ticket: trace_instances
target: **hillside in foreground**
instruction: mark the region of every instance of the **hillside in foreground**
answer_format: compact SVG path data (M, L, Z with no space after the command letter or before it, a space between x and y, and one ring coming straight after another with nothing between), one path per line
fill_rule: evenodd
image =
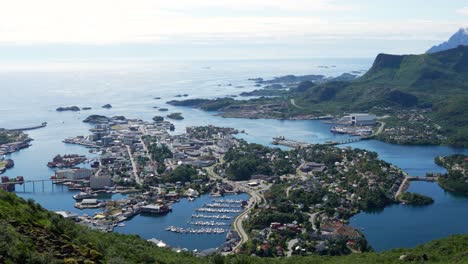
M217 256L206 258L195 257L187 253L176 253L166 249L161 249L146 241L136 236L111 233L105 233L89 230L42 208L31 200L26 201L13 194L0 191L0 263L270 263L385 263L421 263L468 263L468 235L458 235L443 239L430 242L412 249L399 249L378 253L368 253L337 257L313 256L270 259L238 255L225 257Z

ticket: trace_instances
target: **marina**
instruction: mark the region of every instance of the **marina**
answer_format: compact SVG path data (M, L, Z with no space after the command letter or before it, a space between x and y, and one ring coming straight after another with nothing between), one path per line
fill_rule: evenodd
M196 221L194 222L189 222L189 224L197 226L229 226L230 224L226 222L222 222L208 221Z
M233 218L232 216L226 215L219 215L209 214L211 215L203 214L192 214L191 218L198 218L215 219L220 219L229 220Z
M223 209L206 208L200 208L196 209L197 212L201 212L218 213L239 213L243 211L239 209L229 209L221 208Z
M221 228L202 228L198 229L194 228L184 228L171 226L166 228L166 231L183 234L222 234L226 232L226 230Z

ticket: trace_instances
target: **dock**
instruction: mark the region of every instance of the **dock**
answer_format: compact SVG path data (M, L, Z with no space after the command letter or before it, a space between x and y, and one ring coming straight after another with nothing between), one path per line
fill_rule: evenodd
M44 122L40 125L30 127L18 128L12 129L8 129L8 130L13 132L24 131L39 129L47 126L47 122Z
M280 145L289 147L294 148L305 148L311 145L311 144L303 142L292 140L286 139L285 137L281 136L279 137L274 137L273 140L272 144L275 145Z

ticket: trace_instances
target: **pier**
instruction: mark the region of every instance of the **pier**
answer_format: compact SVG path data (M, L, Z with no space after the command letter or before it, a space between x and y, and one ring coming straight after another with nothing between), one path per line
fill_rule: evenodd
M285 137L281 136L279 137L274 137L273 140L272 144L275 145L280 145L289 147L294 148L304 148L310 146L311 144L303 142L292 140L286 139Z
M43 122L41 125L29 127L20 128L10 129L7 130L15 132L20 131L24 131L33 130L45 127L47 126L47 122Z

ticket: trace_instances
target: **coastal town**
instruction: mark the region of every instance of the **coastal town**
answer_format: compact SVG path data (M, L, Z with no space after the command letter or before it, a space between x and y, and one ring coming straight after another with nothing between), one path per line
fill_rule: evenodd
M93 114L82 121L92 126L88 134L63 139L63 143L79 145L89 148L92 158L75 154L57 154L46 165L56 171L51 177L53 184L66 186L70 190L80 191L71 197L75 200L75 207L80 210L99 209L93 214L78 214L66 211L56 212L87 227L105 232L112 232L117 227L125 227L125 222L140 214L157 217L171 213L174 204L184 199L192 201L205 194L214 198L192 212L190 221L184 226L166 226L165 231L181 235L194 234L226 234L226 242L215 250L222 254L239 253L267 257L316 254L337 255L369 251L369 247L361 231L350 226L349 219L360 211L381 208L391 203L428 204L432 202L430 198L407 192L409 182L418 178L410 177L397 167L382 161L373 152L334 146L389 134L386 128L387 118L368 113L351 113L339 117L325 116L319 118L332 125L329 132L350 135L350 139L318 145L294 141L281 136L273 139L273 144L287 146L290 150L285 150L247 143L235 136L242 132L235 129L210 126L187 127L185 133L177 134L173 133L175 126L161 116L155 116L151 122L119 116L110 117ZM10 140L2 149L11 151L17 150L31 139L15 131L18 140ZM17 179L2 179L4 189L13 190L15 183L24 182ZM112 195L117 193L124 194L124 198L117 200L101 200L102 195ZM229 196L245 192L251 197L247 200L236 199ZM5 167L12 166L12 160L4 160ZM180 119L181 115L176 113L168 119ZM156 239L156 243L168 246L166 242Z
M339 255L370 250L360 231L348 225L349 218L360 211L375 208L382 208L389 203L398 202L397 195L406 177L401 170L379 159L374 152L323 145L298 145L288 150L250 144L234 136L241 132L235 129L210 126L188 127L183 134L170 133L174 128L173 124L159 117L150 122L118 116L117 117L94 116L86 117L85 122L93 125L89 134L64 139L63 143L82 145L98 157L92 158L74 154L57 155L46 165L56 170L51 179L55 185L66 185L71 190L81 191L70 198L75 199L75 207L82 210L99 209L96 213L82 215L64 211L58 213L92 229L110 232L138 214L157 216L168 214L173 210L173 205L183 199L194 200L203 195L210 195L214 200L196 209L192 214L187 226L166 226L165 231L181 234L226 234L226 242L218 248L218 252L253 254L259 256L281 256L317 254ZM339 125L350 127L358 122L357 128L376 125L375 116L367 115L357 115L342 118ZM118 200L99 200L100 194L125 193L125 198ZM247 200L237 199L233 195L246 192L251 197Z

